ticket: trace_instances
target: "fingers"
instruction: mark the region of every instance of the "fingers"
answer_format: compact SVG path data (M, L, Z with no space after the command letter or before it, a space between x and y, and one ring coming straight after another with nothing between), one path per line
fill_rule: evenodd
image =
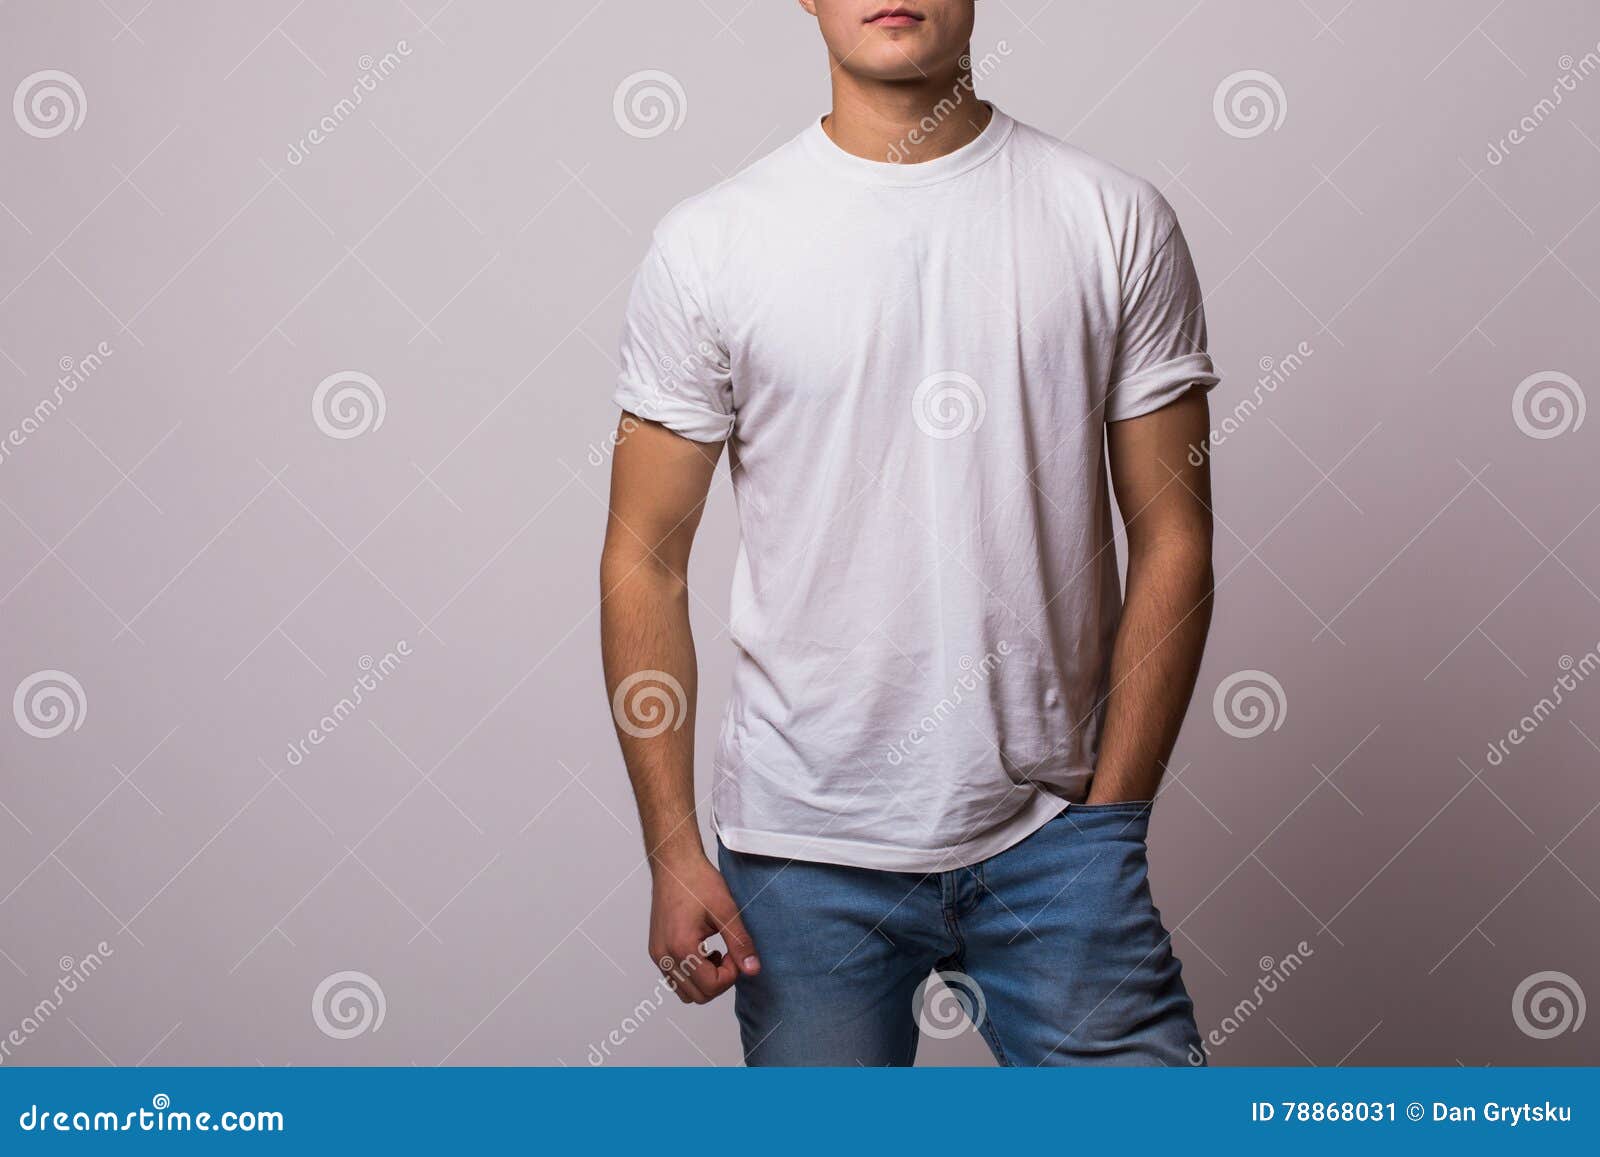
M703 1004L711 1001L732 987L740 975L754 976L762 969L753 939L743 923L737 905L719 875L708 870L709 879L698 880L699 887L683 896L667 891L667 900L692 901L690 911L666 909L672 919L662 919L654 936L652 956L671 987L685 1003ZM711 935L721 935L727 951L710 951L704 940Z
M745 927L731 895L725 894L709 906L710 915L727 948L727 954L736 971L752 976L758 974L761 967L753 939Z
M707 988L716 978L716 965L708 963L702 946L697 944L674 951L661 951L654 953L656 966L661 970L669 988L686 1004L704 1004L724 989L718 988L708 993Z

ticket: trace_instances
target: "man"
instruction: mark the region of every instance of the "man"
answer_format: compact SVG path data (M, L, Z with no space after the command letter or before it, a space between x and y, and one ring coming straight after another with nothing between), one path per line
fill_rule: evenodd
M1196 276L1172 211L1155 188L1017 122L973 96L968 56L974 0L799 0L818 21L832 66L833 111L769 157L672 211L657 229L627 305L618 400L623 408L602 572L604 665L654 875L649 951L686 1001L704 1004L732 986L748 1064L911 1064L929 970L944 973L1001 1064L1179 1064L1200 1053L1191 1004L1147 885L1144 838L1150 806L1193 688L1208 626L1212 587L1208 475L1203 453L1212 373ZM691 770L696 674L686 579L691 541L724 442L742 529L729 624L738 662L713 769L720 872L702 849ZM1128 540L1127 596L1120 596L1104 457Z

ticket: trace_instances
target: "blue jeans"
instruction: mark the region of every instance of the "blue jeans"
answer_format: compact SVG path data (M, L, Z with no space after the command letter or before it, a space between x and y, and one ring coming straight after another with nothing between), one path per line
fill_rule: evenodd
M928 874L889 872L744 854L721 847L719 864L763 962L760 974L737 980L735 1004L748 1065L911 1065L921 1032L950 1037L974 1021L1000 1065L1187 1065L1202 1054L1192 1006L1148 886L1145 838L1150 810L1145 803L1071 807L1015 847L969 867ZM941 973L942 985L927 982L932 970Z

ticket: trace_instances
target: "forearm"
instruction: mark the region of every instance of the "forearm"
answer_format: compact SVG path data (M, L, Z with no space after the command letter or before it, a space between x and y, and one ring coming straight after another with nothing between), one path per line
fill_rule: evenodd
M602 653L606 683L620 744L638 806L647 854L653 866L704 854L697 820L694 790L693 759L697 672L685 581L651 553L608 544L601 565L602 598L601 617Z
M1200 665L1211 616L1213 581L1208 534L1192 534L1130 547L1126 602L1114 645L1097 768L1088 803L1153 799L1191 698Z

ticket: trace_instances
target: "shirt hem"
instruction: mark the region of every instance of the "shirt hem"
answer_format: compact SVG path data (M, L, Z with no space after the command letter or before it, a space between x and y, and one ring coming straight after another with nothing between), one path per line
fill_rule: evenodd
M702 443L717 443L725 441L731 434L735 417L677 398L671 405L658 400L658 396L667 392L634 378L624 377L617 382L612 401L625 411L645 420L661 424L680 436Z
M1001 826L971 840L947 848L925 849L852 840L725 826L714 812L712 819L716 835L726 848L739 853L884 871L913 872L946 871L969 866L1008 850L1063 813L1069 801L1039 789L1031 801Z
M1208 392L1220 382L1208 353L1198 352L1174 359L1135 374L1107 387L1105 418L1108 423L1143 416L1177 401L1193 388Z

